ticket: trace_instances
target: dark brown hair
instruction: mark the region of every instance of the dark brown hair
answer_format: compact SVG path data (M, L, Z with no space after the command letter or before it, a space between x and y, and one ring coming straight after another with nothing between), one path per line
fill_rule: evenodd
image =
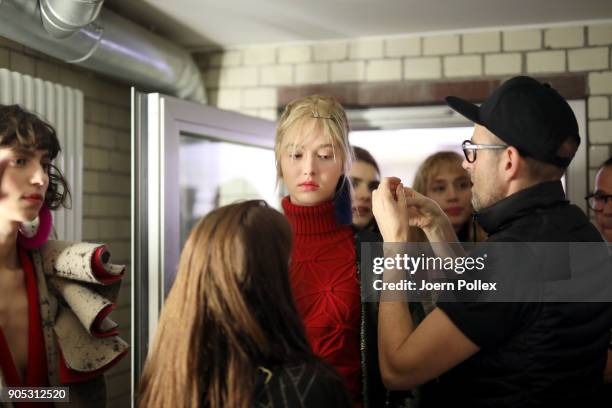
M288 268L291 244L291 229L284 216L261 201L253 200L222 207L213 211L200 221L192 231L181 254L177 277L162 311L153 347L148 357L140 384L139 407L166 406L184 407L201 405L212 408L231 407L241 408L253 406L254 381L258 366L270 366L292 362L317 361L305 337L305 332L294 302L288 276Z
M27 111L18 105L0 105L0 147L23 148L30 150L44 150L48 152L50 160L54 160L61 150L55 130L51 125L41 119L36 115ZM49 209L55 210L61 206L70 208L70 193L67 183L60 170L55 165L51 165L48 171L49 179L49 185L45 197L45 203Z
M361 161L369 164L373 166L375 169L378 175L380 176L380 172L379 167L376 161L369 151L367 151L367 150L357 146L353 146L354 155L355 157L355 161Z

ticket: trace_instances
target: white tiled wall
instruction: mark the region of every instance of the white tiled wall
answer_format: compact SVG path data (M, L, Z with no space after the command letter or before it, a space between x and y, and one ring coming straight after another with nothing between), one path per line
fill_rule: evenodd
M280 86L334 83L419 81L426 80L461 80L508 77L521 74L534 75L556 75L566 73L586 73L588 83L588 125L589 167L593 169L612 153L612 117L611 113L612 81L612 21L588 25L577 25L521 28L517 27L478 32L450 33L423 35L398 35L382 38L369 38L280 45L267 45L220 50L197 54L196 58L204 74L211 102L220 107L275 120L277 115L274 93Z

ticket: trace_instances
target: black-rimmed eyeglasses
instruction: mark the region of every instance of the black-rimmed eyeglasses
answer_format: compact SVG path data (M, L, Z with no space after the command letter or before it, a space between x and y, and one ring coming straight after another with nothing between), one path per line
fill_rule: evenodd
M608 194L596 193L591 193L584 198L587 200L588 205L591 210L598 212L602 211L608 202L608 201L612 201L612 195Z
M469 140L465 140L462 144L462 149L464 153L466 159L468 163L473 163L476 159L476 154L477 150L496 149L504 149L508 147L508 145L498 144L474 144Z

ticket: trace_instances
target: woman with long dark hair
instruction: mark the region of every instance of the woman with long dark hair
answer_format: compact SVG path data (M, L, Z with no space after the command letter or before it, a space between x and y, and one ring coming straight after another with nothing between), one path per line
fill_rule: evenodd
M378 229L372 211L372 191L378 187L380 180L380 170L378 164L370 152L358 146L353 146L353 150L355 158L349 175L352 183L352 221L353 227L357 232L362 231L370 231L378 233Z
M291 292L288 276L289 256L292 242L290 228L284 217L261 201L253 200L216 209L203 218L192 231L182 252L177 277L162 311L153 347L150 353L141 379L139 405L143 407L173 406L178 407L202 406L211 408L264 406L269 407L348 407L348 399L339 378L314 355L307 341Z

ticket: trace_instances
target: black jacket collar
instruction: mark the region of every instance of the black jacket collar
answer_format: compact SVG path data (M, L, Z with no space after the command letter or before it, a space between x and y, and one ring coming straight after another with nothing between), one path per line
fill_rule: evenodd
M476 218L478 222L487 233L491 235L504 229L511 225L513 221L526 215L533 213L536 209L548 207L568 202L565 197L564 191L560 181L552 181L550 182L544 182L515 193L476 213Z

